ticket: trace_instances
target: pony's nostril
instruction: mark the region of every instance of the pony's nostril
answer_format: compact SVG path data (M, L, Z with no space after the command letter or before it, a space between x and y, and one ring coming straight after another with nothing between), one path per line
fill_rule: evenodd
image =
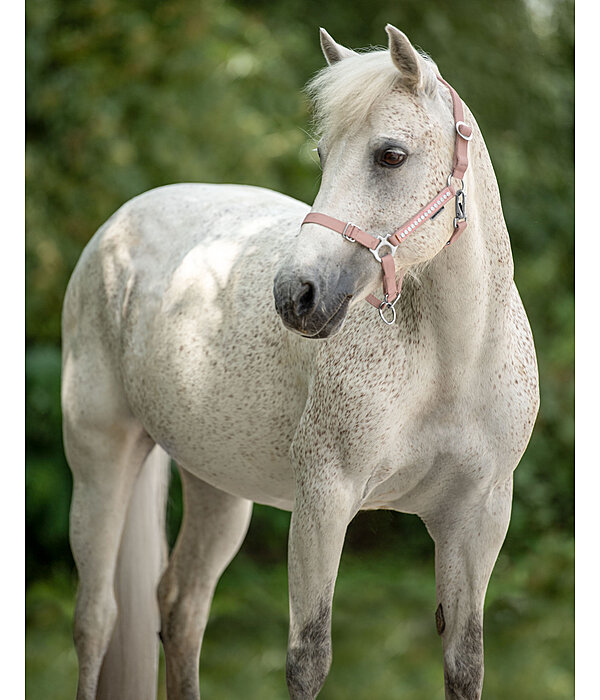
M294 299L294 310L297 317L307 316L309 314L314 310L317 302L317 297L316 288L313 282L303 282Z

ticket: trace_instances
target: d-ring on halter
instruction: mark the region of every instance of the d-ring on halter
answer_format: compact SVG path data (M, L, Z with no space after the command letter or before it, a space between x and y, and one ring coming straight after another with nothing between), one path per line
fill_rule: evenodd
M456 134L454 151L453 168L445 187L414 216L409 219L393 233L386 237L369 234L350 222L344 222L327 215L316 212L310 212L301 224L311 223L318 224L341 234L347 241L359 243L369 249L377 261L382 265L384 300L380 300L371 294L365 299L378 310L381 318L387 325L392 325L396 319L395 305L399 299L404 271L401 271L397 279L393 257L397 248L401 242L424 222L434 217L453 197L455 201L454 231L446 244L448 246L460 236L467 226L466 205L466 197L463 180L468 164L468 143L473 137L473 128L464 122L464 110L462 101L455 90L441 77L437 76L438 80L444 84L451 93ZM460 181L460 188L456 191L452 185L453 180ZM389 252L381 256L381 249L389 248Z

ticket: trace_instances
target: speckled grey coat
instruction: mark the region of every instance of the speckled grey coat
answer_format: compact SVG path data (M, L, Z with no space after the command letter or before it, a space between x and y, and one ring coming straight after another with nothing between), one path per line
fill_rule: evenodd
M485 589L509 523L513 471L529 440L538 407L536 360L529 326L514 283L511 253L494 174L481 134L467 109L474 133L466 179L469 225L460 240L446 250L454 212L445 211L409 238L396 252L396 270L408 270L393 326L385 326L363 297L380 288L381 269L366 250L317 225L299 226L310 207L278 193L245 186L182 184L153 190L128 202L98 231L83 253L68 287L63 313L63 403L65 448L74 478L70 539L80 576L74 635L80 664L78 698L154 698L157 618L153 603L164 560L160 530L167 454L181 466L186 513L178 542L158 589L169 698L197 698L200 645L216 581L243 541L253 501L292 511L289 551L290 632L286 676L291 699L316 698L331 662L330 628L332 595L347 524L360 509L387 508L420 515L436 546L437 628L443 639L446 698L480 698L483 676L482 618ZM322 30L322 44L340 104L356 98L352 88L366 70L395 71L395 84L353 124L325 130L320 145L324 179L313 209L356 223L370 232L389 234L443 186L452 161L453 125L449 94L401 32L389 26L390 51L359 56L338 45ZM301 314L285 328L274 307L294 309L309 287L315 312L311 320ZM402 168L382 168L373 160L384 142L403 152Z

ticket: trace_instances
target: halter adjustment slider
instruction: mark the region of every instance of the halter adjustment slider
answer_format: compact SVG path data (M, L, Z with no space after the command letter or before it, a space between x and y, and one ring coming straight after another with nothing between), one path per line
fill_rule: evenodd
M357 228L355 225L350 222L346 223L345 227L341 235L345 239L350 242L356 243L356 239L346 233L349 228L351 232L352 231L356 228Z
M455 127L458 135L466 141L470 141L473 136L473 131L472 127L465 122L461 120L456 122ZM460 128L461 126L465 127L465 133L462 132Z

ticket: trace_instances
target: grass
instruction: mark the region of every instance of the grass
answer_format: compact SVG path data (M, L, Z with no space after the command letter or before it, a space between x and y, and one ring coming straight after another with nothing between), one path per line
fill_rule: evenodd
M383 556L344 554L334 600L333 631L334 662L319 700L384 700L402 698L409 700L444 700L441 646L434 624L435 588L432 562L414 561L387 553ZM523 699L566 700L574 697L573 541L564 537L549 535L518 557L501 553L487 594L485 620L486 673L483 697L487 700ZM263 565L242 553L225 573L216 592L201 659L200 672L203 700L271 700L287 698L284 674L288 616L286 563ZM70 637L75 583L69 575L61 573L33 585L27 593L26 696L29 700L61 700L74 696L77 663ZM160 699L165 699L162 665Z

